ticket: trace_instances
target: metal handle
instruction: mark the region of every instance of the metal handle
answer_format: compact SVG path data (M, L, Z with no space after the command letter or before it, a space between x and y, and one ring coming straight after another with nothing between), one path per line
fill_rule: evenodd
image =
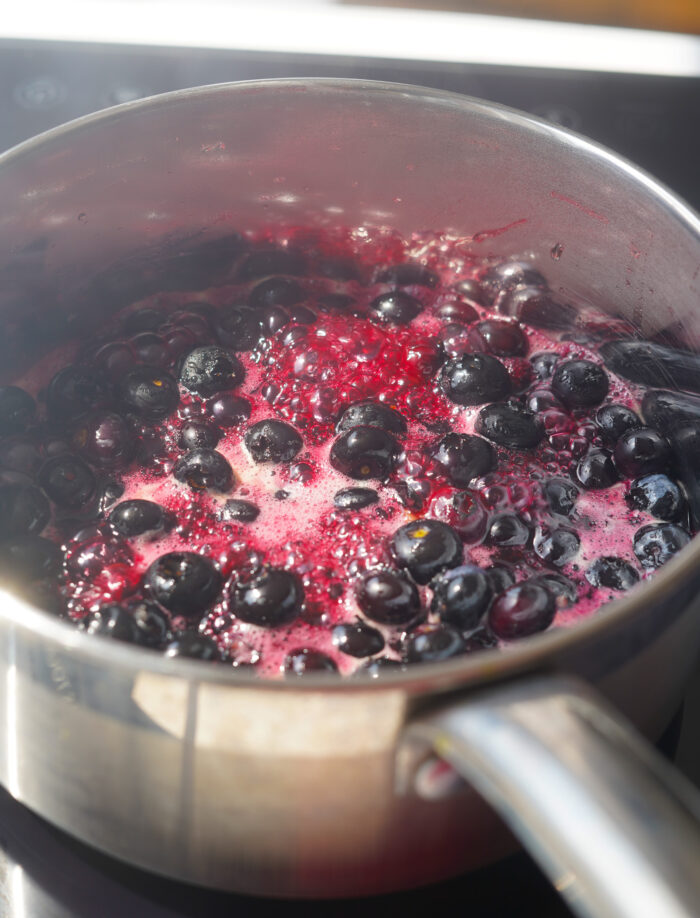
M507 685L426 713L409 726L409 736L427 740L439 755L452 764L502 816L552 880L572 909L583 918L697 918L700 914L700 794L593 691L573 678L540 677Z

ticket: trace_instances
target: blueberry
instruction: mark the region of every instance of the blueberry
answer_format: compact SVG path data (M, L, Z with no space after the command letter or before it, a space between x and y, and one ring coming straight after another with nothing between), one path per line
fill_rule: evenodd
M499 294L527 284L537 288L546 288L547 284L546 280L540 271L535 268L530 262L520 261L509 261L495 264L486 269L480 277L480 287L486 305L494 302Z
M424 663L439 662L462 653L465 649L465 642L458 630L448 624L425 624L405 636L402 649L406 659L410 663Z
M239 305L234 305L223 308L218 314L214 323L217 340L223 345L237 352L250 351L254 349L264 334L263 321L261 313L248 307Z
M355 671L354 676L364 676L374 679L382 678L383 674L387 673L406 671L406 666L402 661L387 657L377 657L366 662Z
M433 288L437 285L439 280L438 275L423 265L414 262L394 265L386 267L379 272L376 277L376 283L386 283L398 286L423 286L429 288Z
M164 650L164 656L171 659L178 658L196 659L211 662L218 662L223 658L215 641L206 635L189 631L184 631L176 636L172 641L167 644Z
M498 646L498 640L488 627L478 627L469 634L465 636L464 651L468 653L480 652L484 650L492 649Z
M215 420L221 427L226 428L237 425L250 418L251 410L251 404L248 399L230 392L224 392L211 401L208 406Z
M599 428L602 436L606 442L614 444L626 432L643 426L642 422L632 410L620 404L610 404L599 408L595 415L595 422Z
M189 451L176 462L172 472L175 479L186 484L195 491L211 490L224 493L231 490L235 481L233 471L229 462L220 452L207 448L200 448Z
M606 373L599 365L587 360L567 360L558 364L552 378L552 391L568 408L588 408L600 404L607 394L609 389L609 381Z
M156 601L175 615L182 615L189 619L198 619L211 605L218 596L221 589L221 576L211 561L199 554L185 551L176 551L163 554L151 564L144 575L144 584L147 590Z
M168 517L163 507L152 501L141 499L132 499L120 503L111 510L108 520L111 526L118 534L127 537L133 537L148 534L152 536L163 532L167 528Z
M97 635L128 643L139 643L139 630L131 614L124 608L116 604L107 604L88 616L81 624L82 629L91 635Z
M0 485L0 539L30 534L39 535L50 520L50 506L44 494L37 488L32 485L12 484Z
M452 322L445 325L439 330L437 340L437 350L445 358L458 358L462 356L466 353L475 350L482 350L485 348L475 347L471 341L469 329L465 326L456 322Z
M470 630L476 627L487 610L493 596L493 588L488 576L482 569L473 565L464 565L440 574L432 580L430 585L433 592L433 596L430 607L431 612L439 615L442 622L446 622L462 631Z
M528 526L520 517L512 513L502 513L494 516L488 528L486 542L491 545L503 548L525 547L530 541L532 535Z
M639 580L639 574L631 564L619 557L607 556L596 559L585 572L586 579L594 586L623 591L631 589Z
M571 514L575 506L576 500L579 494L579 490L571 481L561 478L553 478L544 482L542 486L543 493L551 512L557 515L567 517Z
M114 479L104 479L98 483L97 507L99 513L105 513L107 509L123 496L125 490L122 483Z
M552 409L562 410L563 406L557 397L548 389L534 389L528 394L526 402L527 409L535 414Z
M421 614L421 603L419 594L415 584L402 575L385 569L384 571L371 571L363 576L356 589L355 595L360 609L370 619L381 624L390 626L407 625L415 621Z
M496 454L492 446L485 440L480 437L466 434L450 433L443 437L431 451L431 455L435 462L443 469L450 484L456 487L465 487L472 481L485 475L496 466Z
M528 339L519 324L511 322L487 319L477 323L471 330L470 339L477 350L485 350L497 356L522 356L526 354L528 349Z
M122 328L125 335L130 336L142 332L151 332L156 330L163 322L165 317L163 311L159 309L151 307L145 307L135 311L130 312L124 319Z
M30 436L10 436L10 437L0 440L0 467L25 473L31 476L35 475L44 458L35 439Z
M677 520L682 514L685 508L685 500L679 485L663 474L652 474L635 480L631 484L625 499L630 507L650 514L658 519L669 521Z
M700 399L696 396L685 393L662 390L650 390L645 393L641 407L642 414L647 424L657 429L663 434L668 434L673 430L686 424L700 421Z
M171 354L164 340L161 336L148 332L144 332L130 339L129 344L133 354L135 355L138 361L152 366L165 367L171 362Z
M256 423L249 427L244 438L245 444L253 459L256 463L269 462L279 463L289 461L295 457L303 447L303 440L297 431L287 423L274 419L267 419Z
M494 594L498 594L503 592L515 584L515 574L511 568L502 564L493 564L484 571L492 587Z
M338 668L332 658L317 650L310 648L303 648L291 652L285 657L283 665L285 676L299 677L314 672L338 673Z
M556 299L549 291L533 286L521 286L507 292L498 300L498 308L501 313L517 319L528 325L555 330L567 330L576 322L577 311L572 305Z
M253 252L246 256L237 273L240 280L250 280L275 275L282 275L303 276L306 271L305 259L301 253L287 249L265 249Z
M285 277L269 277L254 286L248 296L248 304L254 308L263 308L279 306L283 307L293 305L301 301L305 295L303 287L296 280Z
M70 509L77 509L83 506L95 494L97 482L91 469L82 459L69 453L64 453L47 460L39 471L38 480L39 484L51 501L61 508Z
M403 291L398 290L379 295L369 305L370 315L382 322L400 325L407 325L422 311L422 304L418 299Z
M533 541L533 547L536 555L545 562L558 567L562 566L572 560L580 549L580 540L576 532L563 528L550 529L549 527L538 526Z
M448 525L439 521L427 519L418 519L401 526L394 534L391 545L393 554L398 564L407 570L418 584L427 584L437 574L447 568L455 567L462 563L463 555L463 546L458 534Z
M539 379L544 380L551 378L554 372L556 366L559 360L559 355L555 352L542 352L534 355L530 358L530 362L536 375Z
M128 464L134 456L136 446L133 434L125 418L113 412L99 411L90 414L82 420L73 433L72 440L73 447L90 463L101 468L112 469L122 467Z
M481 284L474 278L465 278L458 281L455 285L455 291L473 302L483 306L487 304L487 296Z
M320 276L332 279L338 281L362 281L362 272L360 266L354 259L346 257L334 257L332 258L325 258L319 262L317 271Z
M489 626L496 636L504 640L519 639L544 630L552 623L556 612L556 604L553 594L540 583L526 581L510 588L495 598L491 606L488 617Z
M379 495L374 489L358 487L350 488L342 489L336 492L333 498L334 505L337 509L346 510L357 510L379 502Z
M215 424L202 420L191 420L182 425L178 438L178 446L183 449L187 450L191 450L199 448L208 448L213 449L219 442L222 436L222 432Z
M479 542L485 534L488 518L486 511L476 495L465 490L455 494L447 495L441 495L434 500L431 507L432 516L448 524L457 531L464 542L471 543Z
M619 476L609 451L601 449L591 449L579 462L576 469L576 476L579 483L587 490L607 488L619 482Z
M536 415L517 404L511 404L502 402L485 406L479 413L476 423L475 428L481 434L499 445L514 449L528 449L536 447L544 437L544 426Z
M244 370L242 364L232 351L218 345L209 345L196 348L187 355L180 370L180 382L188 390L205 397L213 395L235 387L241 383L244 377Z
M653 342L624 339L605 342L600 348L601 355L607 367L623 378L645 385L684 389L700 393L700 356L694 353L679 351Z
M127 372L117 384L116 389L118 399L125 408L146 423L160 421L173 412L179 403L180 399L178 384L170 374L157 368L144 366L137 366Z
M0 436L24 432L35 417L36 405L33 398L24 390L15 386L1 386L0 391Z
M318 297L317 304L320 310L324 312L338 312L343 313L351 311L356 302L354 298L348 294L338 293L327 293Z
M225 521L233 521L249 523L255 521L260 513L260 509L254 503L240 499L229 499L225 503L220 513L219 518Z
M300 613L304 597L303 585L297 575L281 569L268 568L252 579L234 586L230 594L232 612L242 621L263 627L271 628L288 624L295 620Z
M614 448L613 457L616 466L625 477L648 475L666 470L671 460L671 448L669 442L657 431L652 428L642 428L630 430L621 436Z
M355 480L376 479L385 480L393 469L400 450L398 443L390 433L380 428L364 426L357 426L340 435L333 443L330 454L330 462L333 468Z
M398 411L380 402L364 401L348 407L341 416L336 426L336 431L340 433L359 426L379 428L396 434L405 435L407 431L407 424L405 419Z
M669 561L672 557L689 543L690 537L686 530L675 524L667 522L666 523L647 525L640 528L634 536L634 552L641 565L647 569L657 568Z
M58 424L65 424L76 420L101 404L105 398L105 393L101 385L93 375L79 367L68 366L57 372L49 383L46 392L46 402L47 412L51 421Z
M567 607L572 605L578 600L578 590L576 584L568 578L558 573L548 572L530 579L530 583L540 584L550 591L555 598L557 605Z
M357 658L370 657L382 651L385 645L384 639L380 631L363 622L359 621L355 623L342 623L335 626L331 633L334 646L343 653Z
M289 313L282 306L272 305L263 308L260 313L260 319L262 330L264 336L272 335L289 324L290 320Z
M457 323L463 326L476 322L479 318L479 314L476 309L467 303L460 300L451 300L440 305L436 310L437 317L449 323Z
M62 550L53 542L36 535L24 535L0 542L0 576L11 583L33 581L56 577L60 571L63 558Z
M291 321L300 325L311 325L317 320L317 314L312 310L302 304L298 304L289 308L288 310Z
M160 648L172 639L172 635L169 618L156 603L146 600L141 600L128 604L127 609L135 624L137 631L137 643L142 646L154 648Z
M457 404L470 406L498 400L508 395L511 389L510 377L504 365L494 357L487 354L465 354L460 357L451 358L443 366L439 376L439 385L449 400Z

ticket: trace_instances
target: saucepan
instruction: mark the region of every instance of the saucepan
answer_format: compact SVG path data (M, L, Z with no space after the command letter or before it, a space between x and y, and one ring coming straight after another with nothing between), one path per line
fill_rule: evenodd
M693 541L650 579L580 623L521 641L505 651L490 650L371 679L262 680L227 666L178 659L84 634L5 592L0 607L0 780L15 798L85 843L152 872L221 889L283 897L364 895L424 884L476 868L511 851L516 834L580 915L668 918L695 915L700 905L698 797L641 736L658 737L679 704L700 643L700 542ZM592 302L632 323L643 338L667 336L687 351L700 346L700 222L691 209L638 168L588 140L515 111L453 94L393 84L331 80L280 80L204 87L135 102L77 120L18 146L0 157L0 364L5 382L44 351L92 330L110 311L157 289L195 289L213 276L235 232L271 225L390 226L404 235L432 228L464 236L476 255L530 258L563 297Z

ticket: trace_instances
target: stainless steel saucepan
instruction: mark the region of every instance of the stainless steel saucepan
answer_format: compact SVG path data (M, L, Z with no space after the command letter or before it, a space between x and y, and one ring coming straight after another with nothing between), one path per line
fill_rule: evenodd
M489 863L513 845L505 821L541 863L578 914L610 918L679 918L700 913L698 798L615 709L649 737L657 737L679 703L700 642L700 542L694 541L652 579L576 626L524 640L505 652L485 652L368 681L330 678L266 683L224 666L165 659L157 654L84 634L4 593L0 612L0 780L18 800L83 841L143 868L197 884L273 896L338 896L368 894L426 883ZM285 80L198 88L121 106L51 131L0 156L0 356L4 382L58 341L89 332L108 312L145 293L211 278L233 232L279 222L315 226L389 225L402 233L435 228L469 236L475 254L529 256L562 295L585 299L630 320L644 337L669 329L690 349L700 346L700 221L688 207L634 166L578 136L513 111L452 94L397 85L329 80ZM431 754L452 763L471 783L436 780Z

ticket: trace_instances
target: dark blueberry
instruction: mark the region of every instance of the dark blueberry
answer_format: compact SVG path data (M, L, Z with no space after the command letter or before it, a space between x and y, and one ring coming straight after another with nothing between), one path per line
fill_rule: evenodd
M210 345L196 348L188 354L182 365L180 373L180 382L188 390L205 397L213 395L235 387L241 383L244 377L244 370L242 364L232 351L217 345Z
M546 288L547 282L543 275L531 263L523 261L509 261L492 265L483 272L480 278L480 286L485 304L493 303L499 294L524 285L528 285L537 288Z
M422 286L434 289L439 280L438 275L423 265L416 263L405 263L386 267L379 272L376 277L376 282L392 284L398 286Z
M528 339L518 323L487 319L476 324L470 331L470 338L476 350L484 350L499 356L522 356L526 354L528 349Z
M625 339L606 342L600 348L601 355L607 367L623 378L646 385L667 388L687 389L693 392L700 392L700 356L693 353L680 351L647 341L629 340Z
M666 522L666 523L646 525L640 528L634 536L634 552L641 565L647 569L658 568L667 562L677 553L689 543L690 537L686 530L675 524Z
M109 522L113 529L122 536L133 537L146 534L153 535L161 533L166 529L168 522L168 517L163 507L152 501L141 499L133 499L122 502L112 509L109 515Z
M63 559L62 550L53 542L36 535L24 535L0 542L0 577L11 582L35 581L54 577L59 573Z
M614 444L626 432L643 426L642 422L632 410L622 405L616 404L610 404L599 408L595 415L595 422L600 429L602 436L607 443Z
M512 513L502 513L494 516L488 528L486 539L488 544L503 548L522 547L528 544L532 535L528 526L520 517Z
M176 480L187 484L191 489L199 491L210 490L224 493L231 490L235 481L233 471L229 462L220 452L207 448L199 448L185 453L176 463L172 473Z
M63 509L76 509L82 507L94 495L96 488L96 479L90 467L79 457L68 453L64 453L47 460L41 468L38 477L39 484L51 501Z
M318 275L338 281L361 281L362 277L362 272L358 263L354 259L343 257L323 259L318 265Z
M686 424L700 421L700 399L696 396L684 393L661 390L650 390L645 393L641 408L642 414L647 424L657 429L663 434L668 434L673 430Z
M536 414L551 409L562 409L563 405L555 395L548 389L535 389L528 394L526 404L528 410Z
M138 361L152 366L165 367L171 362L171 354L163 338L158 335L149 332L145 332L135 336L129 340L129 344Z
M519 639L545 630L553 621L556 611L556 602L551 592L540 583L526 581L510 588L495 598L489 611L488 622L491 629L496 636L504 640Z
M652 428L642 428L630 430L622 435L615 446L613 456L616 466L625 477L648 475L666 470L670 463L671 457L671 447L668 441L657 431Z
M578 488L569 480L561 478L553 478L544 482L542 486L543 493L551 512L560 516L569 517L573 510L579 493Z
M567 360L558 364L552 378L552 391L568 408L588 408L600 404L609 391L609 380L604 370L597 364L587 360Z
M211 401L208 406L216 422L222 427L227 428L241 423L249 419L251 412L251 404L248 399L230 392L224 392Z
M223 345L237 352L251 351L255 348L264 333L263 320L261 313L248 307L235 305L222 308L215 319L215 330L218 341Z
M473 653L495 648L498 646L498 640L494 634L486 627L479 627L465 636L464 653Z
M476 495L465 490L451 495L441 495L434 500L431 507L431 515L436 518L448 524L458 532L464 542L473 543L479 542L485 534L488 518L486 511Z
M487 298L481 285L475 278L466 278L459 281L455 285L455 290L460 294L473 302L483 306L487 304Z
M279 463L289 461L295 457L303 447L303 440L297 431L287 423L274 419L267 419L253 424L247 431L244 438L245 444L253 459L256 463L269 462Z
M117 501L123 496L125 490L122 483L114 479L104 479L98 483L98 498L97 505L99 513L104 513Z
M490 440L502 446L518 449L528 449L536 447L544 436L544 426L536 415L517 404L501 403L495 403L484 407L480 411L476 422L475 429Z
M496 454L492 446L486 441L480 437L467 434L449 433L441 439L431 453L432 459L442 467L450 484L456 487L465 487L472 481L485 475L496 466Z
M682 514L685 508L685 500L679 485L664 474L653 474L635 480L631 484L625 499L631 508L646 512L659 519L667 521L677 520Z
M607 556L596 559L585 573L586 579L594 586L622 591L631 589L639 580L639 575L636 569L628 562L618 557Z
M196 659L211 662L217 662L221 660L221 653L215 641L210 637L196 632L184 631L167 644L164 650L164 656L171 659L178 658Z
M56 373L49 383L46 392L46 405L49 418L56 423L64 423L76 420L99 405L104 399L105 393L98 381L88 372L78 367L68 366Z
M178 438L178 445L181 449L190 450L201 448L208 448L212 449L216 447L222 436L222 432L215 424L202 420L191 420L182 425Z
M419 519L401 526L394 534L391 545L394 557L400 566L406 568L416 582L420 584L427 584L433 577L444 569L456 567L462 563L463 555L463 546L459 536L452 527L442 522L428 519Z
M442 622L446 622L465 632L475 628L487 610L493 596L493 588L488 576L482 569L473 565L464 565L442 573L432 580L430 585L433 591L433 596L430 606L431 611L439 616Z
M551 529L547 527L538 526L533 541L534 552L545 562L559 567L569 562L577 553L580 547L580 540L576 532L563 528Z
M591 449L579 462L576 469L576 477L581 486L588 490L607 488L619 482L619 476L616 468L612 460L612 455L609 451L601 449Z
M427 624L406 635L403 644L403 650L406 660L410 663L423 663L438 662L455 656L464 652L465 646L464 640L457 629L448 624Z
M343 653L357 658L370 657L382 651L385 645L384 639L380 631L363 622L359 621L355 623L342 623L335 626L331 633L334 646Z
M151 596L159 603L175 615L182 615L189 619L198 619L207 610L217 597L221 589L221 576L211 561L199 554L185 551L177 551L163 554L151 564L144 575L144 583Z
M169 618L156 603L146 600L142 600L128 604L127 609L137 628L137 643L144 647L159 648L172 639L172 635Z
M469 329L464 325L454 322L450 322L441 328L438 333L437 342L437 348L440 354L445 358L458 358L462 356L466 353L470 353L474 350L482 350L482 348L475 348L471 342Z
M288 481L297 481L303 484L307 484L313 480L315 475L314 468L310 463L304 462L297 462L290 466L288 470Z
M300 253L286 249L271 249L253 252L246 256L237 273L240 280L250 280L275 275L287 275L300 276L305 274L306 270L305 258Z
M125 418L113 412L101 411L92 413L83 419L73 433L72 445L88 462L101 468L112 469L122 467L128 464L135 454L136 446L133 434Z
M158 422L174 411L181 400L177 381L168 373L157 368L144 366L138 366L127 372L117 384L116 389L120 403L144 422Z
M258 626L271 628L287 624L298 618L304 598L304 590L301 581L297 575L281 569L268 568L251 580L235 585L230 594L231 609L238 619Z
M552 593L555 598L557 605L567 607L572 605L578 600L578 590L576 584L568 578L558 573L548 572L537 576L530 581L532 583L541 584Z
M337 509L346 510L357 510L379 502L379 495L374 489L357 487L338 490L333 498L334 505Z
M559 355L555 352L541 352L531 356L530 362L536 375L539 379L544 380L551 378L554 372L556 366L559 360Z
M338 669L333 659L320 651L309 648L302 648L289 653L284 659L283 668L286 676L299 677L314 672L327 672L337 673Z
M337 470L355 480L376 479L383 480L391 473L400 450L398 443L391 434L381 428L362 426L351 429L340 435L333 443L330 454L330 464Z
M151 332L156 330L163 322L165 317L162 310L149 307L145 307L135 311L131 312L124 318L123 327L123 333L129 336L142 332Z
M50 507L47 499L39 489L31 485L13 484L0 485L0 539L30 534L39 535L50 520Z
M359 426L375 427L401 435L405 435L407 431L406 420L398 411L380 402L364 401L351 406L344 411L337 424L336 431L340 433Z
M460 357L450 359L443 366L439 376L439 385L449 400L461 405L478 405L501 399L510 393L511 387L510 377L504 365L493 356L486 354L465 354Z
M449 323L457 323L463 326L476 322L479 318L479 314L474 307L460 300L454 300L443 303L436 310L436 315L441 319Z
M25 431L35 416L36 410L36 405L33 398L21 388L13 386L1 386L0 391L0 436L4 436Z
M11 436L5 439L0 440L0 467L15 470L31 475L35 475L43 461L43 457L38 444L33 438L26 436Z
M274 492L273 497L277 500L281 500L279 501L286 500L289 496L289 492L283 489L281 489Z
M255 521L260 513L260 509L254 503L241 499L228 499L220 512L219 518L224 521L251 522Z
M301 301L305 295L304 289L296 280L285 277L269 277L254 286L248 296L248 304L254 308L262 308L279 306L283 307L293 305Z
M507 292L499 299L498 308L501 313L517 319L528 325L555 330L564 330L569 328L574 324L577 314L575 307L556 298L548 291L538 287L530 286L522 286Z
M311 325L317 320L317 314L312 310L302 304L300 304L289 308L288 310L291 321L300 325Z
M317 301L319 309L326 312L339 312L343 313L351 310L355 303L355 298L347 294L339 293L326 293L319 297Z
M385 673L398 672L406 671L406 666L402 661L386 657L379 657L368 661L361 666L355 671L354 675L359 676L365 675L367 677L374 679L382 678Z
M113 383L119 379L128 370L134 366L136 359L130 346L124 342L114 341L106 344L97 350L91 362L100 378Z
M139 630L130 612L116 604L108 604L89 615L81 624L82 629L91 635L97 635L128 643L139 643Z
M397 290L380 295L371 302L369 308L370 314L382 322L403 325L410 323L422 310L422 305L420 301L404 291Z
M502 593L510 587L514 585L516 578L512 569L502 564L495 564L485 569L485 573L491 584L494 594Z
M386 570L384 571L371 571L364 575L357 587L355 595L360 608L368 618L381 624L390 626L407 625L415 621L421 614L421 603L418 591L414 583L404 576L395 572Z
M272 305L262 309L260 313L260 319L264 335L270 335L274 334L282 328L289 324L290 320L289 314L285 309L280 306Z

